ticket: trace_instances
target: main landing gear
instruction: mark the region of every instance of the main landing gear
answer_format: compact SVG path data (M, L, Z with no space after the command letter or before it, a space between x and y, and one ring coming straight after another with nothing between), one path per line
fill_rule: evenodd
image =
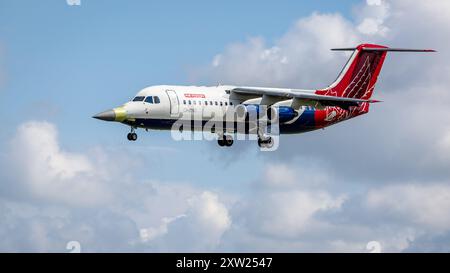
M269 149L273 147L274 143L274 139L266 134L265 132L267 131L267 127L261 127L263 126L259 127L257 132L258 138L258 146L261 148Z
M218 142L219 146L224 147L222 146L226 146L229 147L233 145L234 141L233 142L233 137L230 135L219 135Z
M260 148L264 148L269 149L273 147L274 143L274 139L272 137L261 135L263 136L258 136L258 145ZM234 141L232 136L230 135L219 135L218 140L218 145L222 147L227 146L225 147L229 147L233 145Z
M273 147L274 143L274 141L272 137L262 136L258 136L258 146L261 148L265 148L269 149Z
M129 141L136 141L138 137L136 133L135 134L135 130L132 126L131 131L132 132L128 133L127 138Z

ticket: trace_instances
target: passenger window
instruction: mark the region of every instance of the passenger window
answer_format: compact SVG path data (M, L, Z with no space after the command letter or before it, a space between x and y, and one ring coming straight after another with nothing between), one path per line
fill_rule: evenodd
M153 97L152 96L148 96L145 100L145 102L149 103L153 103Z
M229 103L225 102L225 106L229 105L227 104Z
M158 96L154 96L154 102L157 104L161 103L160 102L160 100Z
M138 96L134 98L133 101L142 101L146 98L143 96Z
M191 101L189 100L188 99L188 104L191 105Z
M211 101L209 101L210 105L213 105L213 102Z
M199 101L199 105L201 105L201 101Z
M196 105L196 101L193 101L193 105Z
M220 103L220 106L223 106L222 100Z
M231 103L230 101L230 105L233 105L232 101Z
M216 107L218 104L218 102L216 100L215 103Z
M208 105L208 101L206 101L203 103L207 106Z
M183 100L183 104L186 105L186 100Z

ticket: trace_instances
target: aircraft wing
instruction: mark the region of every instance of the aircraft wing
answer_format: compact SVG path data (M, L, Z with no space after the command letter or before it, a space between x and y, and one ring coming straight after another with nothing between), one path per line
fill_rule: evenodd
M304 90L276 88L247 87L236 87L230 90L232 94L239 96L240 95L250 95L254 97L261 97L261 101L260 104L267 105L271 105L279 101L293 99L293 104L300 105L316 106L320 107L331 106L337 106L346 109L351 106L357 106L361 103L366 102L371 103L379 101L374 100L367 100L343 97L320 95L316 94L311 90Z

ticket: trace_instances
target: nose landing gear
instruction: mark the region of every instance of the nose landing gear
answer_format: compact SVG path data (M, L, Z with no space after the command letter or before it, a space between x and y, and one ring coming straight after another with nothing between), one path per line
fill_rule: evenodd
M132 126L131 131L131 132L127 134L127 139L130 141L136 141L138 137L136 133L135 134L135 130Z
M219 135L218 142L219 146L224 147L222 146L226 146L229 147L233 145L234 141L233 142L233 137L230 135Z

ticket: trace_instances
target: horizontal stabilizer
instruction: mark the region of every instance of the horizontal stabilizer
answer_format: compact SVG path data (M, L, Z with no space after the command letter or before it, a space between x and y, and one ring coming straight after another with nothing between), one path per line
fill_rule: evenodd
M388 52L436 52L435 50L429 49L417 49L397 48L380 48L366 47L362 47L361 50L365 51L369 51ZM333 48L332 51L353 51L357 49L358 48Z

